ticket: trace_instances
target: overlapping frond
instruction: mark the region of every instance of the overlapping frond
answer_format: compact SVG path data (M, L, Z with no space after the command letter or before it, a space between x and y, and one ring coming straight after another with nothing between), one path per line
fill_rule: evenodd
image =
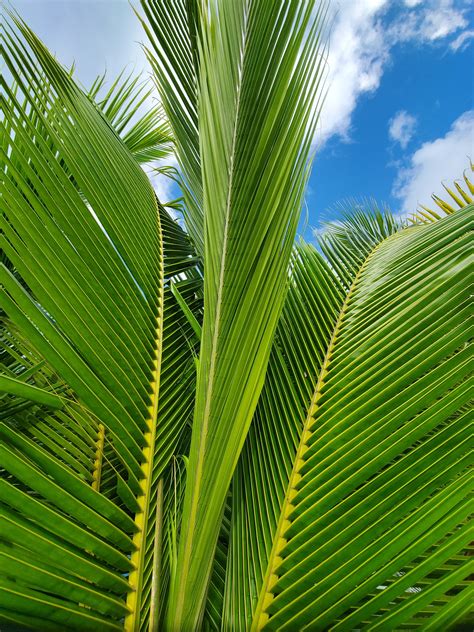
M189 450L189 427L191 423L195 397L196 377L195 359L199 349L199 340L181 307L167 284L164 294L163 345L160 386L157 413L157 425L154 443L154 456L150 473L152 490L148 502L148 519L146 536L142 545L144 550L143 578L140 589L140 600L137 606L136 629L148 630L150 625L156 626L161 619L167 594L172 561L168 543L171 515L175 493L180 497L176 501L181 511L184 484L180 479L184 478L183 464L175 461ZM200 293L202 281L198 279L193 282L192 275L176 283L182 296L190 310L199 317L202 304ZM186 268L182 263L179 269L170 254L170 268L182 275ZM180 519L177 515L178 511L174 509L173 522L179 525ZM176 486L181 489L175 491Z
M223 517L216 548L210 581L202 627L203 631L217 631L224 629L223 614L224 608L223 608L226 586L226 572L229 553L231 526L232 504L232 498L230 493L225 504Z
M224 629L244 630L249 628L267 566L273 539L305 416L323 359L326 347L344 295L342 286L320 254L311 246L303 243L295 249L289 289L277 331L260 400L233 480L233 505L230 549L227 570L224 615Z
M308 172L308 154L313 135L323 58L319 55L323 8L314 16L312 2L245 2L241 3L213 2L202 12L199 45L199 127L203 181L205 226L204 289L204 314L192 438L177 567L170 595L168 626L172 629L196 629L202 618L213 558L229 484L262 387L273 336L286 290L288 265L302 201L302 196Z
M23 313L36 325L35 329L24 320L24 327L31 329L29 340L55 368L63 367L63 377L90 408L102 416L127 447L126 452L139 453L149 387L149 374L143 369L151 364L154 314L157 310L160 251L159 217L153 192L145 176L94 107L28 30L23 26L25 37L54 81L58 95L42 92L42 83L36 84L35 62L27 48L16 37L15 32L6 31L6 63L27 98L36 90L35 97L47 99L43 107L48 113L36 111L49 135L49 143L36 133L22 107L15 107L15 97L6 108L6 118L14 129L15 163L5 156L7 167L4 189L6 211L2 219L4 249L31 290L26 291L6 269L1 277L5 287L2 299L5 310L18 326ZM126 208L140 197L144 201L137 211L143 214L142 222L134 222ZM112 178L119 168L131 174L125 179ZM143 246L156 253L155 257L143 258ZM93 255L95 265L93 269L88 262ZM74 173L75 187L68 173ZM16 321L10 311L20 314ZM62 169L61 160L69 170ZM54 363L48 357L56 355Z
M51 389L43 381L52 372L59 377L53 389L55 399L61 386L61 409L30 398L22 410L6 410L0 427L2 456L1 511L4 524L1 564L10 571L2 574L1 609L3 622L43 628L122 629L124 619L139 627L141 599L146 603L156 551L150 554L150 541L156 541L156 498L160 484L193 408L196 336L168 287L172 278L195 278L195 257L186 235L161 207L141 167L105 117L20 19L13 15L5 27L5 61L13 83L2 77L4 118L2 122L3 180L2 249L6 256L1 272L5 338L13 339L8 348L11 392L23 403L27 394L21 380L31 363L18 347L26 339L40 367L27 385L46 396ZM187 301L201 303L191 285ZM119 111L107 112L119 126ZM144 607L141 618L149 622L150 612ZM173 406L178 398L183 407Z
M70 388L21 335L11 322L3 314L2 321L1 345L0 406L0 419L17 433L45 448L65 465L75 471L80 478L92 485L95 477L100 486L99 463L96 463L98 450L99 424L92 414L77 402Z
M371 251L383 240L400 229L403 224L386 208L380 208L374 200L354 200L339 203L338 208L341 219L323 224L322 230L317 236L317 242L328 262L347 290L351 287L355 276Z
M354 277L357 266L373 247L400 227L388 211L382 212L372 203L365 206L359 203L344 209L345 218L336 224L328 224L321 238L326 257L312 246L302 243L295 249L290 274L290 285L276 334L265 382L253 422L233 480L233 497L234 503L224 613L225 629L239 630L249 628L268 564L274 536L299 440L337 318L349 289L347 283Z
M57 409L61 408L63 404L61 396L67 390L67 386L34 350L15 328L2 311L0 318L0 414L1 418L13 418L23 411L27 411L35 404L40 404Z
M466 587L469 557L463 554L471 541L467 525L469 488L467 434L469 332L465 325L468 309L468 290L465 279L469 257L471 206L435 223L406 229L393 235L372 250L355 277L330 342L292 472L254 622L254 629L358 629L361 624L371 629L396 629L403 624L432 629L447 628L465 612L470 597Z
M309 152L319 108L325 4L316 9L312 0L180 0L169 2L142 0L148 51L170 126L158 106L142 109L151 96L148 84L123 72L105 93L103 76L85 93L15 13L2 26L2 171L0 287L0 624L8 629L81 630L271 630L448 629L466 616L470 603L467 581L472 550L468 519L469 344L467 271L473 207L471 181L447 190L453 202L435 201L442 213L421 208L409 229L372 203L351 204L350 214L326 226L317 247L293 243L309 166ZM166 156L170 150L170 130L176 144L187 234L160 203L140 165Z

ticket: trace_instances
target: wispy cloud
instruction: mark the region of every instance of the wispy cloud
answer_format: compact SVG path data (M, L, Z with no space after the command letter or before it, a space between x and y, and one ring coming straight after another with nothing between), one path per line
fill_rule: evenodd
M410 114L405 110L401 110L395 114L395 115L389 122L389 127L388 131L390 139L399 144L404 149L407 147L414 134L417 122L416 117Z
M174 181L167 176L163 174L157 174L152 177L152 184L157 196L161 203L165 203L177 196L174 191L175 185Z
M405 0L405 5L412 10L401 12L389 29L390 37L397 42L415 41L420 44L427 43L432 43L450 36L467 27L468 23L462 1L456 0L424 0L424 2L416 2Z
M461 177L464 169L467 167L469 158L474 158L474 109L466 112L456 119L445 136L423 144L409 159L408 166L400 168L392 191L393 195L401 200L402 211L409 213L415 211L419 203L427 205L433 192L439 195L443 193L442 182L451 185L453 181Z
M450 49L454 52L464 50L468 46L470 41L474 38L474 30L468 30L463 32L455 39L450 43Z

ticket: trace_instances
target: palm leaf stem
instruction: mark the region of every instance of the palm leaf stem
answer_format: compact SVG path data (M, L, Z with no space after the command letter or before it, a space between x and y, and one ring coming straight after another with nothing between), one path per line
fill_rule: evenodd
M148 429L145 435L145 445L143 449L142 476L140 483L141 494L137 498L139 509L135 516L135 523L138 528L133 540L136 548L130 559L134 567L129 576L129 582L132 589L127 598L127 603L130 613L125 620L125 631L135 632L139 627L140 617L142 584L144 576L144 569L147 531L152 490L156 432L159 398L161 360L162 356L164 289L164 273L163 256L160 256L160 274L161 278L158 314L156 326L156 340L153 379L151 383L152 393L152 400L149 410L149 418L147 422ZM161 224L157 205L158 221L161 229Z

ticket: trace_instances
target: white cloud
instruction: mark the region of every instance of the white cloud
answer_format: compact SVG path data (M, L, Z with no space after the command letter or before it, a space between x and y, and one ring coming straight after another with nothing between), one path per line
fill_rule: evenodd
M458 50L462 50L467 47L469 43L474 37L474 30L468 30L463 32L454 40L450 43L450 47L452 51L457 52Z
M465 30L468 25L464 10L465 0L404 0L402 6L399 0L334 0L332 7L335 12L331 31L328 64L327 86L329 90L322 112L315 141L316 145L322 145L332 136L337 136L346 141L350 140L352 115L361 97L377 90L390 57L391 50L397 44L411 42L419 45L434 44L456 35L456 39L451 44L451 50L456 51L468 41L470 31Z
M331 30L328 60L328 69L327 86L329 90L322 111L316 142L324 143L330 136L337 135L347 140L351 122L351 116L358 99L363 93L372 92L378 88L383 71L383 67L388 58L388 48L385 41L383 28L379 19L384 9L389 4L389 0L341 0L333 4L337 12Z
M444 137L425 143L411 156L408 167L399 170L392 193L401 200L402 210L409 213L415 211L419 203L427 205L429 204L432 193L443 195L442 181L450 186L454 180L459 179L468 165L469 158L474 158L474 110L470 110L461 115L453 124L451 128Z
M391 140L398 142L403 149L405 149L412 138L416 127L416 118L405 110L401 110L395 114L395 115L389 122L389 136Z

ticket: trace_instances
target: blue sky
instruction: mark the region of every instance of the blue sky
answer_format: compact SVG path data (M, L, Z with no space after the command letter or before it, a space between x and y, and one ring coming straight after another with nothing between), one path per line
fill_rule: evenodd
M474 159L473 62L473 11L468 0L332 0L333 17L327 73L328 93L315 140L316 159L307 194L308 222L303 232L306 238L324 221L337 218L336 202L353 197L372 196L387 203L397 213L414 211L418 202L428 203L432 192L441 193L440 181L449 183L460 176L468 164L468 156ZM12 4L61 61L69 66L75 60L79 79L87 86L106 67L110 77L114 77L127 63L139 70L147 67L138 42L144 39L140 25L127 0L12 0ZM156 181L157 192L165 197L174 195L166 181Z

